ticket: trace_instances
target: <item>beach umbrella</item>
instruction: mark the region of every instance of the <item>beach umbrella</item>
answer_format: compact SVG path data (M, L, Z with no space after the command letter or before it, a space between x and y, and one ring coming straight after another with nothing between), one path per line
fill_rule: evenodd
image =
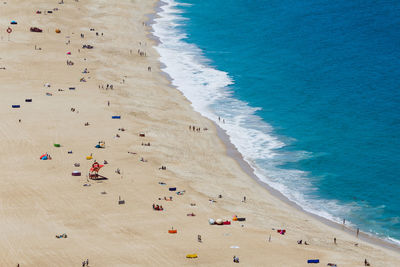
M18 23L14 20L9 23L11 24L16 24Z

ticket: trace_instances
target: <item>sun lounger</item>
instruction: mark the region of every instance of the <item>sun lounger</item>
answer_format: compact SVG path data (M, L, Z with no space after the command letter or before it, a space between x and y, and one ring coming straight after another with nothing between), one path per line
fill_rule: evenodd
M20 108L20 105L12 105L12 108Z
M121 116L112 116L112 119L121 119Z
M311 259L307 260L307 262L308 264L313 263L319 263L319 259Z
M187 253L186 258L192 258L190 259L197 258L198 258L198 255L196 254L188 254Z

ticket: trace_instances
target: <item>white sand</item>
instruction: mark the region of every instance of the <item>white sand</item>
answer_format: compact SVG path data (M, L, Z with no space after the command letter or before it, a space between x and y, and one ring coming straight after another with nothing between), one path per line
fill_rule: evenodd
M0 4L1 41L0 50L0 70L0 138L2 173L0 180L0 266L81 266L82 261L88 258L91 266L169 266L198 265L231 266L233 254L239 257L241 266L308 266L307 259L319 258L323 267L330 261L341 266L363 266L365 257L374 266L397 266L400 260L398 252L364 242L340 230L332 228L274 197L242 171L236 161L229 157L213 123L194 112L189 103L159 71L158 55L152 47L156 43L146 37L150 28L143 25L147 14L154 12L155 0L139 1L122 1L68 0L60 6L56 1L40 0L34 1L11 0ZM103 181L87 180L86 176L93 160L85 160L90 153L101 163L106 159L109 163L99 173L109 178ZM233 214L246 218L245 222L234 222L229 226L208 225L208 218L232 219ZM17 20L9 40L4 30L12 19ZM209 131L189 132L188 126L208 127ZM181 197L167 189L171 186L186 191ZM41 161L38 157L48 151L53 160ZM43 33L29 33L30 26L42 27ZM152 203L163 205L165 211L152 211ZM93 148L101 139L106 142L106 149ZM36 10L44 11L60 8L51 14L35 14ZM114 90L99 89L99 85L113 84ZM187 253L198 253L198 259L186 259ZM71 176L73 170L81 170L83 177ZM56 239L55 234L68 234L67 239ZM173 196L172 202L157 199L165 196ZM83 44L94 45L94 50L82 49ZM296 244L299 239L309 242L309 246ZM177 234L167 234L170 228L179 229ZM147 53L146 57L137 55L138 49ZM66 66L66 59L74 61L74 66ZM287 231L284 236L275 231L281 228ZM21 109L11 109L12 104L21 104ZM118 206L119 195L127 202ZM114 115L122 115L120 120L110 119ZM25 103L25 98L33 98L33 103ZM88 68L90 74L82 74L83 68ZM151 146L141 146L142 142L150 142ZM53 147L53 143L60 143L62 148ZM246 204L241 201L244 195L248 197ZM158 170L161 165L167 166L167 170ZM51 88L45 88L44 83L51 83ZM196 241L200 233L203 243ZM127 128L123 133L117 129L122 127ZM78 82L84 76L87 83ZM139 132L144 132L146 137L139 137ZM121 175L114 172L118 167L121 171ZM62 29L60 34L55 33L56 28ZM195 212L194 218L185 214ZM80 167L74 167L73 163L80 163ZM332 244L336 236L338 245ZM148 162L140 162L141 156ZM159 185L160 180L168 185ZM208 202L211 197L216 203ZM73 91L67 87L77 87Z

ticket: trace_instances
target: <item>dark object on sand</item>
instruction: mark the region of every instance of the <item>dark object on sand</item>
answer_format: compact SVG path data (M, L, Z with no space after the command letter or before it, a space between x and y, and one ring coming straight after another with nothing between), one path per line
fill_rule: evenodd
M12 108L20 108L20 105L12 105Z
M25 99L25 102L32 102L32 99Z
M95 47L91 45L83 45L82 48L86 49L84 48L88 49L92 49Z
M43 30L39 28L35 27L31 27L30 30L30 32L42 32Z

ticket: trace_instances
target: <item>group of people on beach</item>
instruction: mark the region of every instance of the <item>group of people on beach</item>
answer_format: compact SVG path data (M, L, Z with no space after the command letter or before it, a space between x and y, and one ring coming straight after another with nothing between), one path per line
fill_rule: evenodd
M153 202L152 208L153 206L153 210L162 211L163 211L163 209L162 205L155 205Z
M98 87L99 89L103 89L108 90L108 89L113 90L114 88L113 84L106 84L106 87L103 86L105 85L99 85Z
M194 131L199 132L201 131L201 128L199 127L194 126L190 125L189 128L190 131Z

